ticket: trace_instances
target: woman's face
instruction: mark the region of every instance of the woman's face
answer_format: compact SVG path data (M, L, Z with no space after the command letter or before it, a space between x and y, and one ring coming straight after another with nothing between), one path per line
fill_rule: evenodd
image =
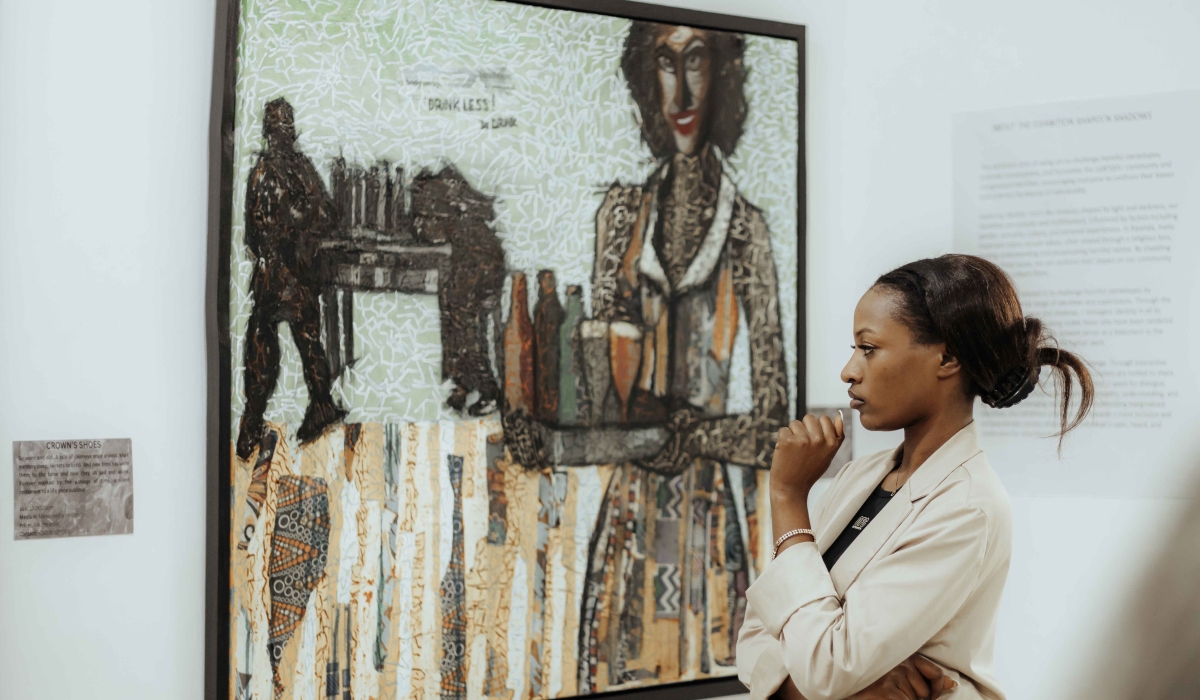
M708 95L711 82L710 35L708 31L682 26L660 26L656 41L655 59L660 87L661 111L670 129L678 150L682 153L692 155L699 151L707 131Z
M854 352L841 374L841 380L850 384L851 407L858 410L863 428L874 431L887 431L906 428L936 411L951 389L961 392L957 361L945 355L945 344L922 345L914 342L909 328L894 317L895 293L873 287L859 300L854 313Z

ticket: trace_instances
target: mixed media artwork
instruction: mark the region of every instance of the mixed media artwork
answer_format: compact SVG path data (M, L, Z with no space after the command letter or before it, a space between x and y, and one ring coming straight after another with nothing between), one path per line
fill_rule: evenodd
M766 478L775 436L801 402L803 249L802 29L747 21L715 29L719 16L659 8L653 22L632 2L622 17L494 0L240 0L232 51L227 248L219 282L227 288L226 457L228 572L221 591L229 698L516 700L565 697L735 675L736 639L745 612L745 594L771 551Z

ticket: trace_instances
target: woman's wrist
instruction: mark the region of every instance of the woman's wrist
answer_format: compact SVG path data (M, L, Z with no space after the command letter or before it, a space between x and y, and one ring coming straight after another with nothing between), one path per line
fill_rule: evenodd
M798 528L786 532L776 539L773 549L771 559L773 560L789 547L805 542L815 542L815 536L811 529L803 528Z
M785 510L793 510L801 508L807 510L809 495L809 489L805 488L799 488L779 489L772 487L770 491L769 497L772 509L779 508Z
M771 505L773 536L776 540L796 530L811 530L811 522L808 510L808 494L773 490L770 497ZM778 549L773 553L777 556L787 549L803 542L815 541L811 534L795 534L778 543Z

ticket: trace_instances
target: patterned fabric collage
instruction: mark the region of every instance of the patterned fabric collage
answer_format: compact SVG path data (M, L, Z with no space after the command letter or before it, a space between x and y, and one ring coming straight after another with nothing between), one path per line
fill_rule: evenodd
M347 424L291 453L286 441L276 441L252 463L235 460L238 527L234 539L231 643L237 667L229 689L235 698L529 698L558 697L733 673L734 647L745 603L744 592L769 549L764 472L702 460L671 479L629 466L529 470L506 459L498 420L423 424ZM287 428L271 424L269 435L276 436Z

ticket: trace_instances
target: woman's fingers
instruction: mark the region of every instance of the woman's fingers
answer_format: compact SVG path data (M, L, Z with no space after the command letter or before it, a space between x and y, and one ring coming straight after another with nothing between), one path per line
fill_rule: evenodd
M929 698L931 690L922 673L918 671L914 663L906 662L901 665L905 672L907 680L912 689L918 698Z
M819 424L823 440L829 447L837 447L840 442L833 421L827 416L822 416L819 420Z
M957 682L948 676L944 676L932 683L932 691L930 696L931 700L936 700L942 696L947 694L958 686Z
M948 693L958 686L957 682L945 674L940 666L919 655L913 655L910 659L924 678L928 679L931 691L928 697L934 700Z
M810 438L815 442L819 442L823 440L823 433L819 419L812 414L804 415L802 423Z
M844 438L844 420L839 410L839 415L835 418L824 416L817 417L811 414L805 415L802 420L796 420L791 422L788 429L799 436L806 436L814 442L820 442L832 447L839 446Z
M918 654L914 654L910 659L923 676L931 681L935 681L945 676L941 667Z

